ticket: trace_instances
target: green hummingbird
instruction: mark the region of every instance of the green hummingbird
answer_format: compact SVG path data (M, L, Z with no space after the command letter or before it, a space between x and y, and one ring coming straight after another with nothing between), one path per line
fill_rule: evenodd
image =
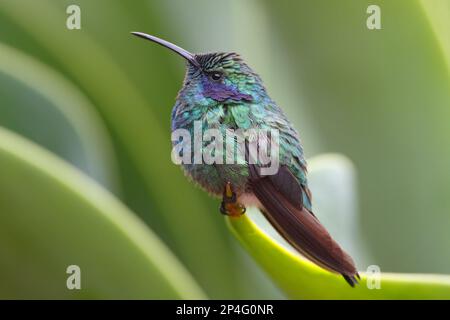
M311 201L311 194L307 182L307 167L298 133L281 109L269 96L260 77L243 60L238 54L221 52L201 54L193 54L169 42L154 36L139 32L132 32L132 34L159 44L182 56L187 62L186 74L172 111L172 131L182 129L194 135L195 122L202 124L202 132L209 129L215 129L224 134L230 130L248 130L252 129L273 130L279 131L278 152L279 167L275 174L265 175L261 174L261 170L264 166L259 161L250 161L248 141L245 145L244 159L235 163L215 163L209 164L189 161L181 164L187 176L209 193L223 198L220 208L221 213L234 217L244 214L247 206L257 206L266 218L285 240L304 256L324 269L341 274L352 287L356 284L359 276L352 259L335 241L313 213ZM202 141L200 148L205 148L206 144Z

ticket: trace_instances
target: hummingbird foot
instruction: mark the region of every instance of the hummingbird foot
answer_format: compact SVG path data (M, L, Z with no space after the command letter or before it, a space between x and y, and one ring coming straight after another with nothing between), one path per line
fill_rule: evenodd
M224 188L223 195L223 197L220 208L220 212L225 215L227 215L233 217L238 217L242 215L246 212L246 208L241 204L237 202L236 192L233 192L232 186L230 182L227 182Z

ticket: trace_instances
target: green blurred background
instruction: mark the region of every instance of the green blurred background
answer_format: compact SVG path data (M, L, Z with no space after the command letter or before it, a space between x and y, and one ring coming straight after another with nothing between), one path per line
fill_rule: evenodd
M218 209L218 202L191 185L170 159L170 112L184 75L184 62L177 56L160 47L131 36L129 31L141 31L164 38L194 52L237 51L263 78L270 94L286 112L300 132L308 158L326 152L339 152L351 159L357 172L357 216L353 222L364 245L364 253L356 253L358 265L363 270L370 264L380 265L382 271L436 273L450 273L450 0L396 0L242 1L172 0L168 1L76 0L66 1L0 0L0 125L43 147L93 178L116 197L144 222L165 245L150 254L157 260L166 250L185 273L211 298L280 298L284 297L229 233ZM149 278L149 285L135 290L131 284L143 281L131 255L127 255L102 232L78 206L71 209L60 188L40 189L39 176L35 185L9 159L0 162L0 218L0 297L163 298L176 296ZM79 257L87 265L97 266L99 274L115 269L110 276L136 274L136 279L119 285L98 281L96 289L73 293L64 289L65 269L58 268ZM381 7L382 30L368 30L366 9L372 3ZM81 7L81 30L68 30L66 9L71 3ZM76 224L80 229L74 234L54 230L71 230ZM65 209L74 213L71 220L65 216ZM70 247L68 239L82 239ZM39 232L33 233L42 223L47 226ZM34 161L30 151L29 164Z

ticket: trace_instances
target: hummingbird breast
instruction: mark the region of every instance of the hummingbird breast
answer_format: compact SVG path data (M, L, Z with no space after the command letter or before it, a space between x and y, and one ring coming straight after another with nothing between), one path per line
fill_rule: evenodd
M247 165L214 164L209 165L205 164L185 164L183 167L185 174L203 189L213 195L218 197L222 196L223 188L228 181L232 184L234 191L238 195L244 194L248 189L247 185L248 179L248 170Z
M178 99L172 114L172 130L181 128L189 131L191 137L195 136L196 123L201 125L202 135L209 129L214 129L220 132L225 143L222 150L216 150L217 159L222 159L221 163L208 164L204 162L195 162L193 156L190 163L183 163L182 167L189 178L212 195L221 196L226 183L230 182L238 196L249 193L251 189L249 185L249 168L242 150L236 152L234 164L224 160L229 147L226 135L230 131L236 132L240 130L248 133L252 130L270 130L274 129L279 131L279 164L287 166L297 178L299 183L306 186L306 164L303 157L303 153L297 133L285 116L272 100L268 99L257 103L227 104L219 104L212 106L206 103L187 103L187 99ZM197 151L208 146L210 142L202 140L201 145L195 145L195 137L191 144L191 150ZM304 203L309 203L308 199L304 199Z
M236 118L234 114L237 112L243 113L244 106L234 106L220 105L212 107L205 107L198 103L195 107L191 107L177 103L172 114L172 130L183 128L190 132L191 140L191 149L194 153L200 149L202 150L202 162L195 161L194 154L191 158L191 163L182 163L182 167L186 175L203 189L209 193L216 196L221 196L223 191L224 185L229 181L233 186L234 190L238 195L246 192L249 173L247 164L245 161L245 155L241 153L232 155L234 161L227 160L227 153L233 152L238 150L239 146L231 148L227 139L227 134L242 128L242 124ZM209 164L205 160L205 154L210 154L210 151L204 151L211 147L211 139L206 138L206 135L214 129L216 133L220 133L222 142L222 147L218 147L218 142L214 140L217 146L214 150L214 159L219 160ZM200 129L201 141L198 141L198 133ZM249 116L247 113L244 118L249 122Z

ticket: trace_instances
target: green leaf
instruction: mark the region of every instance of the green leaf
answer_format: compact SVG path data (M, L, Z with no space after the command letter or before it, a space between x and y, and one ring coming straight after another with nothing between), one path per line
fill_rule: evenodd
M447 0L436 0L432 1L420 0L420 4L421 4L426 15L429 23L436 37L436 41L439 48L442 52L442 58L446 61L447 65L448 74L450 77L450 39L449 35L450 25L450 2Z
M164 245L139 219L109 193L79 171L38 146L0 127L0 253L2 258L0 265L0 298L135 298L142 299L181 298L196 299L205 297L189 274ZM67 290L66 285L66 268L70 265L78 265L81 269L81 290Z
M245 247L289 298L294 299L450 299L450 276L444 275L411 274L391 273L381 273L381 289L368 289L366 273L361 273L361 282L355 288L351 288L342 277L324 270L282 245L264 231L246 215L239 218L231 218L227 220L232 231ZM249 212L253 215L260 215L256 208L250 208Z
M450 276L444 275L385 273L379 274L381 289L369 288L376 281L376 277L368 279L366 273L361 273L361 282L355 288L351 288L344 280L342 276L328 272L298 254L270 225L259 210L255 208L249 208L248 213L240 218L228 218L227 222L233 233L278 286L289 298L297 299L450 299ZM310 162L311 176L317 197L326 198L327 194L321 194L322 191L328 193L328 203L348 207L341 199L333 199L334 195L326 187L322 188L317 184L333 182L337 172L344 172L342 168L350 164L347 159L333 155L318 156ZM350 215L346 214L333 218L351 226L350 228L345 227L346 231L352 233L352 240L357 239L356 215ZM352 190L351 184L341 175L341 188ZM338 194L343 195L347 194L348 190L341 190ZM323 215L323 211L316 212L320 220ZM336 214L340 213L340 207L336 208ZM325 205L321 207L330 210ZM353 244L356 248L360 244Z
M274 69L271 78L292 89L292 93L301 92L302 100L294 97L281 105L288 115L301 108L310 118L290 117L298 129L308 155L338 150L351 158L358 170L358 189L361 211L361 232L382 270L439 273L447 273L450 268L450 255L442 253L448 251L450 240L448 235L450 199L447 192L450 188L450 149L447 142L450 132L448 121L450 114L450 81L448 64L449 58L448 43L450 36L448 25L448 1L388 0L356 0L326 1L264 2L273 25L271 38L280 39L282 43L275 51L286 53L285 60L273 58L270 63L288 64L289 72L280 72L281 68ZM380 6L382 30L368 30L366 26L367 7L372 4ZM315 132L305 131L306 125L312 126Z
M157 22L158 16L164 16L156 5L146 12L141 5L120 1L77 1L82 11L82 29L70 31L65 28L67 2L45 1L0 1L0 14L7 17L5 23L11 32L0 37L11 37L10 42L20 46L23 50L35 55L48 64L57 68L76 84L89 98L98 110L114 139L114 147L118 156L124 202L149 224L185 264L208 293L218 298L235 298L239 283L235 280L241 269L236 263L236 257L229 243L229 234L223 224L219 213L211 215L211 206L206 205L208 197L189 183L180 170L171 162L170 121L170 112L178 88L182 81L183 61L165 50L152 46L130 35L133 30L152 30L163 36ZM177 62L178 78L171 76L171 69L168 60ZM105 28L104 21L116 21ZM185 212L185 216L180 217L180 212ZM205 260L204 256L213 257Z
M118 190L117 182L116 159L108 132L101 119L89 100L69 81L59 73L25 53L4 44L0 43L0 94L2 101L0 108L0 125L20 134L48 149L71 163L101 183L110 190Z

